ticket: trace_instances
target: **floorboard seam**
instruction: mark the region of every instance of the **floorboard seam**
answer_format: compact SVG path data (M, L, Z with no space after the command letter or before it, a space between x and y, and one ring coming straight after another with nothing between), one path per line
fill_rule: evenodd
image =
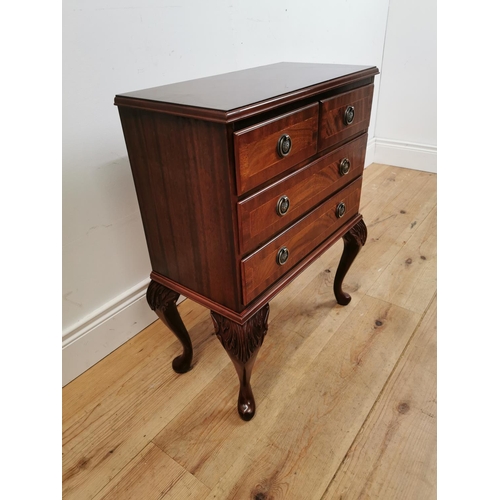
M415 232L406 241L394 256L383 269L377 278L371 285L369 289L367 290L366 295L375 298L379 298L370 295L370 290L373 289L376 284L385 270L391 265L394 260L408 244L415 235ZM422 219L421 224L423 224L431 214L437 206L437 202L429 211L429 213ZM426 308L422 314L426 313L429 306L429 303ZM417 313L419 311L411 311Z
M187 474L192 477L201 484L205 486L208 490L211 490L211 488L193 474L176 460L166 452L158 445L152 441L150 441L151 444L178 465L184 471L182 475ZM159 500L168 494L168 491L159 499ZM171 486L173 487L174 485L177 481Z
M354 437L351 444L329 483L322 495L320 500L323 500L327 491L335 479L338 473L346 461L350 451L357 438L365 427L366 423L376 407L392 377L400 363L401 360L408 349L418 329L423 321L437 294L437 290L431 298L420 318L415 328L388 376L383 386L358 431Z
M181 408L165 425L149 442L135 455L115 474L109 480L92 498L95 498L119 473L133 460L137 457L137 455L143 451L145 447L151 444L159 449L166 454L154 441L158 434L162 432L165 427L185 409L189 402L187 402L186 405ZM149 396L153 398L154 394L165 384L160 384L160 386ZM200 392L210 383L213 379L211 379L208 383L204 385ZM217 377L222 369L213 377L213 378ZM178 464L180 466L187 472L190 474L182 465ZM177 463L173 458L168 455L173 460ZM203 484L208 488L205 484L200 481Z
M95 493L91 498L92 499L96 498L100 493L100 492L108 486L111 481L116 477L139 455L143 452L145 448L149 446L151 443L151 441L148 441L145 446L138 451L123 467L118 470L116 474L113 475L106 484Z
M172 460L180 467L183 469L184 473L188 474L194 478L197 481L203 485L209 490L211 491L211 488L206 484L187 469L175 459L171 456L159 445L154 442L155 437L151 442L154 446L160 450L163 454L167 456Z

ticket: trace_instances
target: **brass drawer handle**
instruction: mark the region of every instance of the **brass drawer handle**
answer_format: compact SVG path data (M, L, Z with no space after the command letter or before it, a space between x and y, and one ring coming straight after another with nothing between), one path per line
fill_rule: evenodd
M344 117L344 121L345 125L349 125L353 123L355 115L355 111L354 106L348 106L345 111Z
M289 251L287 247L283 247L278 250L276 258L277 264L282 265L283 265L287 262L289 255Z
M279 216L284 216L287 212L289 209L290 205L290 201L288 197L286 196L281 196L277 202L276 211Z
M343 217L346 211L346 206L344 202L340 202L337 206L336 210L336 214L338 218L339 218Z
M292 148L292 141L291 137L287 134L283 134L278 140L277 149L278 154L282 157L286 157L290 152Z
M350 165L351 167L350 161L346 158L345 158L341 160L339 168L340 174L343 176L348 174L350 170Z

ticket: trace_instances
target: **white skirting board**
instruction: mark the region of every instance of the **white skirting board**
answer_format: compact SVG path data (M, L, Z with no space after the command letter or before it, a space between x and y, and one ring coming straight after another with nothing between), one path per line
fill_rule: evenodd
M150 280L147 279L125 292L95 311L84 319L63 332L62 355L62 385L64 386L116 349L156 320L157 316L148 306L145 295ZM185 298L180 296L178 304Z
M375 162L375 150L376 140L375 138L371 138L368 142L367 144L365 158L365 162L364 166L365 168Z
M379 138L375 138L374 162L389 165L406 168L430 172L437 173L437 146L429 145ZM368 147L367 149L367 158L368 156Z

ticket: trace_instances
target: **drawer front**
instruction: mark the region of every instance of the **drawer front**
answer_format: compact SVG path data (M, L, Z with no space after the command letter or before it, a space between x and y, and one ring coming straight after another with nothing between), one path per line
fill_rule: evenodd
M238 214L241 252L245 254L255 249L261 244L300 217L313 207L363 173L367 137L367 133L360 137L329 153L312 163L289 175L273 185L238 203Z
M305 217L259 250L242 261L242 274L243 300L246 305L297 264L327 238L344 224L358 213L362 182L361 177L327 200ZM284 258L285 253L282 249L288 249L288 258L281 266L277 261L280 250L282 251L280 255ZM337 214L338 207L341 203L345 203L345 214L339 218Z
M317 152L317 139L319 102L311 105L234 133L234 144L237 188L238 194L242 194L281 173Z
M320 133L319 148L321 150L334 145L354 135L367 130L369 125L374 86L373 84L320 101Z

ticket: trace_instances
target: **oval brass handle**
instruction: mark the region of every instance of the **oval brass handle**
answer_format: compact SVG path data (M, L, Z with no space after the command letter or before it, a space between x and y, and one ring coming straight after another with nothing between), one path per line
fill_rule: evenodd
M343 217L346 211L346 206L344 202L340 202L337 206L336 210L336 214L338 218L339 218Z
M290 201L288 197L286 196L281 196L277 202L276 211L279 216L284 216L287 212L289 209L290 205Z
M344 121L345 125L349 125L353 123L355 115L355 111L354 106L347 106L344 116Z
M292 141L291 137L287 134L283 134L278 140L277 149L279 156L283 157L287 156L290 152L292 148Z
M283 265L287 262L289 255L289 251L287 247L283 247L278 250L276 258L277 264L282 265Z
M346 158L345 158L341 160L339 168L340 173L342 176L348 174L350 170L350 165L351 167L350 161Z

